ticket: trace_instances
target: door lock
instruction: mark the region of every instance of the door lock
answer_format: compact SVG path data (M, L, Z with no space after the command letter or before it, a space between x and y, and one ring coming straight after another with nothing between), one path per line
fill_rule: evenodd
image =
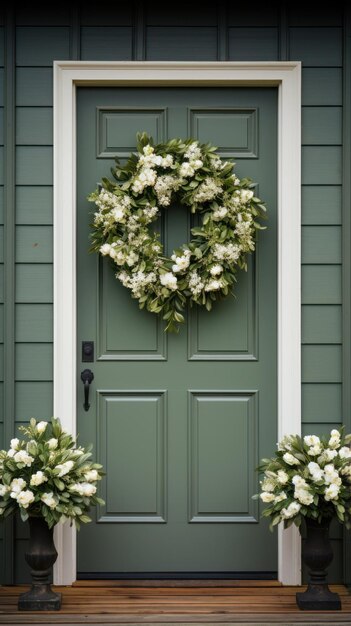
M82 362L94 362L94 341L82 341Z

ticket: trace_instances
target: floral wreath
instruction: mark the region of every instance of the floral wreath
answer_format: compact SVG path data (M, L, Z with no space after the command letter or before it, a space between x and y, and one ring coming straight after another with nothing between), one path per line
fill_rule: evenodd
M137 134L137 154L132 153L124 167L116 160L116 167L111 169L115 182L103 177L101 188L89 195L88 199L96 204L98 210L94 215L91 250L109 257L117 269L116 276L139 302L139 307L163 316L167 331L178 331L187 303L200 305L211 311L213 302L233 293L237 269L247 269L246 254L255 250L255 231L263 228L256 220L265 213L265 206L252 190L253 184L248 178L239 179L233 172L234 163L222 160L216 153L217 148L208 143L203 145L192 139L172 139L166 143L154 144L153 139L145 133ZM175 250L170 257L164 256L159 234L150 227L160 216L162 208L167 208L176 201L184 205L201 218L201 225L191 228L192 240Z

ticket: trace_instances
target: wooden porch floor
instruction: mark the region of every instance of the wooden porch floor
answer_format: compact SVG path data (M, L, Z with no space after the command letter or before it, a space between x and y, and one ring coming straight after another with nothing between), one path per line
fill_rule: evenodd
M306 612L298 610L295 603L295 592L303 588L281 586L278 582L251 581L233 582L206 581L206 583L170 581L157 581L144 583L140 581L80 581L69 587L55 587L62 595L62 609L58 612L18 612L17 607L18 595L29 588L24 586L8 586L0 587L0 624L39 624L43 626L54 624L69 626L75 624L110 624L134 626L138 624L175 624L179 626L193 624L209 626L213 624L257 625L278 624L302 626L306 624L343 626L351 624L351 596L343 585L330 587L341 595L342 610L334 612Z

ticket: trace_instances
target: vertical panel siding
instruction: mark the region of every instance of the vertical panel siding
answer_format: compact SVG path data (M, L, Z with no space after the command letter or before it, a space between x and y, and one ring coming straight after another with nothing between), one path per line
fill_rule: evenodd
M29 11L24 10L17 12L16 77L16 285L16 313L15 344L16 366L15 370L16 426L20 425L32 415L45 420L52 414L52 220L53 206L52 197L53 167L52 159L53 145L52 122L53 117L52 102L52 63L54 59L70 59L70 11ZM26 543L26 528L20 523L15 526L16 544L14 559L15 581L28 580L29 571L23 559Z
M302 407L303 433L323 434L343 422L342 389L343 375L342 366L342 208L342 15L336 10L328 19L315 13L291 10L288 17L290 58L302 60L302 268L303 290L302 324ZM342 580L343 566L342 533L339 528L333 527L332 533L335 556L333 570L330 574L334 579ZM318 280L314 287L310 281Z
M19 424L33 414L45 419L52 410L52 210L52 60L57 59L80 58L88 60L146 58L150 60L276 60L287 58L303 61L302 89L303 153L302 222L303 226L302 297L303 386L302 391L302 413L305 432L321 432L345 420L342 404L342 255L341 251L342 203L342 16L340 11L325 12L298 8L291 4L286 13L279 13L279 4L268 9L257 6L240 7L231 3L202 3L200 12L196 3L178 3L165 9L164 3L146 2L135 11L130 3L114 9L100 6L73 12L61 7L54 11L32 7L18 9L16 17L17 37L16 60L16 294L16 419ZM16 569L15 582L23 581L23 554L25 538L21 524L17 529ZM333 574L335 581L342 578L341 535L335 532L337 551ZM0 21L0 81L3 81L3 27ZM0 261L0 308L2 304L3 265ZM2 225L3 187L0 183L0 228ZM3 104L0 99L0 151ZM3 176L0 162L0 181Z

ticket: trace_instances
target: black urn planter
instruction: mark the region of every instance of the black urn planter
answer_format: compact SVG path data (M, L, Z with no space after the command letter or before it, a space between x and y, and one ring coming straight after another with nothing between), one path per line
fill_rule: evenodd
M61 595L52 591L50 583L50 576L53 565L57 558L57 553L53 539L53 528L49 528L43 517L29 517L29 523L30 535L28 551L25 554L25 559L31 568L32 584L31 589L27 592L20 595L18 602L18 609L30 611L51 610L59 610L61 606Z
M298 607L303 610L341 610L341 603L339 595L330 591L327 582L327 569L333 558L333 553L331 544L329 538L329 533L330 519L325 519L320 523L313 519L309 518L305 518L307 535L302 550L302 558L309 570L309 579L307 591L295 594Z

